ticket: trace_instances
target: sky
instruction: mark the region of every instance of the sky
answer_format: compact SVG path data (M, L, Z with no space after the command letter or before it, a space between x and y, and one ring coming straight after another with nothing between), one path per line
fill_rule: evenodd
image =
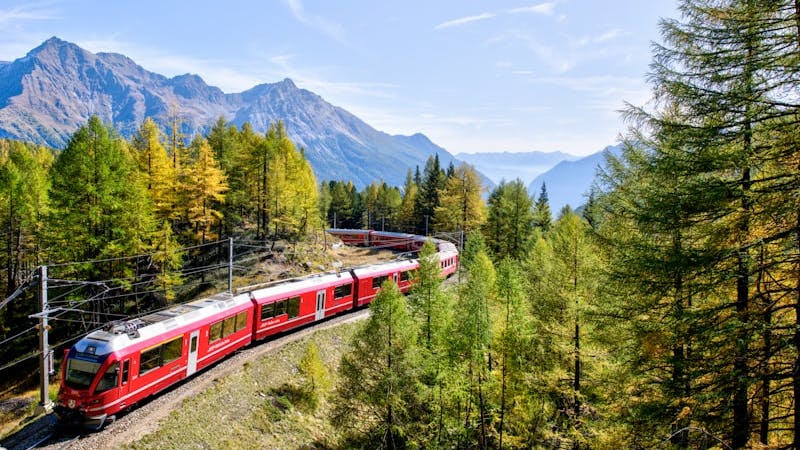
M651 94L646 81L652 42L659 40L658 24L661 17L677 17L674 0L555 0L551 1L401 0L344 0L176 1L0 0L0 61L16 60L53 35L91 51L124 53L146 69L168 76L193 73L230 94L289 77L298 85L351 112L378 129L394 135L421 132L452 153L544 151L563 151L577 155L591 154L617 142L626 125L618 113L626 102L642 106Z

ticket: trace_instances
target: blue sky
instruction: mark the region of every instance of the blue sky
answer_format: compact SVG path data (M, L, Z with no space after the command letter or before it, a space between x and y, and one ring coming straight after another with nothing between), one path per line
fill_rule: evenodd
M424 133L451 152L557 150L587 155L615 142L625 127L617 112L625 101L642 105L650 95L645 79L650 59L650 42L659 39L658 18L676 16L674 0L434 1L325 1L321 0L203 1L20 1L0 0L0 60L14 60L53 35L91 50L124 53L149 70L169 76L193 72L227 92L239 92L257 84L291 77L297 84L354 113L374 127L392 134Z

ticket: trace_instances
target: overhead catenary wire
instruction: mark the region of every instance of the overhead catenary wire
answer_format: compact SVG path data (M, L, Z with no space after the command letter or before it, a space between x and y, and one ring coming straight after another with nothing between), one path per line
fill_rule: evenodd
M48 267L64 267L78 265L83 265L100 263L129 260L140 258L150 257L157 255L168 253L178 253L203 247L217 245L224 242L226 243L228 239L225 239L181 248L173 251L168 251L164 250L155 252L122 257L91 260L76 262L72 262L48 264Z

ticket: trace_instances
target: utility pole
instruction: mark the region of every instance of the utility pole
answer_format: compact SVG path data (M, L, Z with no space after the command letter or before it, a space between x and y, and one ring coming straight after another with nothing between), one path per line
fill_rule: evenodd
M428 223L429 215L426 214L425 217L425 235L427 236L429 235L428 228Z
M39 408L45 413L51 412L53 405L49 397L49 379L52 363L52 357L48 339L48 296L47 279L47 266L40 266L40 290L39 295L41 311L39 327L40 343L40 349L41 353L40 358L40 401Z
M234 255L233 246L233 238L229 237L229 242L228 276L228 291L232 296L233 292L233 253Z

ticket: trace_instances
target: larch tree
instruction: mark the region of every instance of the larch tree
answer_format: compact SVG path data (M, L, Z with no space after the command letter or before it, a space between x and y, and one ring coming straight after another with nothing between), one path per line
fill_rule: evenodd
M0 215L0 221L5 248L3 265L5 269L5 291L8 296L17 289L25 270L30 270L39 263L41 257L44 220L48 213L50 180L48 172L54 160L53 153L48 149L14 141L0 140L0 208L4 211Z
M86 125L80 128L70 139L66 147L59 155L52 167L51 211L48 222L48 237L52 261L82 261L139 254L149 250L154 226L151 204L137 171L136 162L125 141L118 137L115 132L102 124L99 118L92 116ZM105 276L117 275L127 273L132 267L121 264L103 270ZM93 267L86 276L99 276L98 267Z
M162 144L163 140L161 131L152 119L147 118L132 138L131 143L132 148L136 153L136 158L140 173L142 173L146 187L150 196L156 218L162 220L170 217L174 203L173 198L177 181L177 175L169 159L165 148Z
M365 324L354 336L351 343L352 350L343 356L339 368L340 382L337 387L337 399L334 409L334 424L346 425L349 430L362 432L357 445L393 449L405 448L407 442L413 442L417 430L413 412L418 409L419 367L416 324L408 310L397 286L392 281L386 281L370 306L371 315Z
M479 229L485 220L486 212L482 196L483 192L483 186L480 177L474 167L462 162L458 167L453 169L452 175L448 177L440 194L439 204L435 209L435 220L437 231L462 231L466 233Z
M192 156L190 164L184 168L183 176L185 181L184 203L186 218L190 226L190 232L196 242L204 243L217 237L214 233L213 226L223 217L219 207L225 200L224 192L228 189L223 171L216 160L207 140L198 136L193 140L190 148Z
M484 227L487 243L494 256L500 259L507 257L518 259L523 257L529 249L533 233L534 225L533 202L521 180L518 179L509 183L501 182L490 195L488 202L488 215Z

